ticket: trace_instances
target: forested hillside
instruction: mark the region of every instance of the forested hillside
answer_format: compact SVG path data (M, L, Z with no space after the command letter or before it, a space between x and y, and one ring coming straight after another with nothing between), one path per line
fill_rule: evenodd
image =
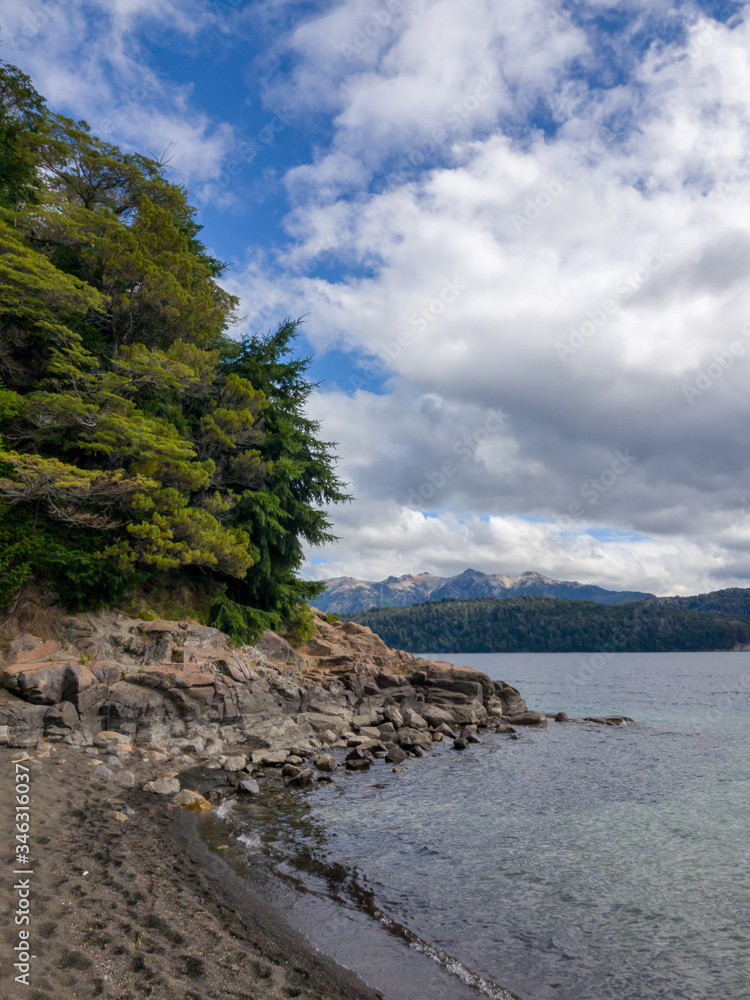
M349 617L371 628L390 646L413 652L544 652L616 650L638 652L653 651L729 649L750 641L750 618L742 619L714 613L703 613L649 601L612 605L543 597L523 597L502 599L484 598L427 602L400 608L375 608Z
M270 336L231 337L238 302L219 283L226 266L207 251L185 191L168 180L164 166L146 157L125 152L93 136L87 125L53 113L20 70L0 62L0 605L11 615L26 594L72 609L119 604L167 614L179 598L196 617L246 637L264 626L310 622L306 601L321 589L298 578L303 540L316 544L331 537L323 505L347 499L334 473L331 446L318 438L318 425L304 417L304 404L313 387L305 375L309 362L293 355L296 323L288 322Z

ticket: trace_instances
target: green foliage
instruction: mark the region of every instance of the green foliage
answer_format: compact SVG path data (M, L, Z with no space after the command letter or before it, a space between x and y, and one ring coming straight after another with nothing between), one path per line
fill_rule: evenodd
M295 614L290 620L285 623L286 628L284 634L292 646L299 646L312 640L316 633L316 622L309 605L300 605Z
M246 605L242 605L228 598L223 594L219 594L212 605L208 623L228 634L234 642L241 645L251 642L255 638L265 629L280 629L282 624L281 616L273 612L264 612Z
M373 608L350 617L370 627L390 646L416 652L592 652L604 650L639 652L689 651L727 649L750 641L750 618L738 619L719 613L703 613L672 606L664 601L642 600L614 605L544 597L480 598L461 600L446 599L396 608Z
M309 631L305 601L319 592L319 585L299 580L303 541L318 544L331 538L325 505L347 499L334 473L331 446L317 439L318 425L304 416L304 405L313 387L305 375L310 360L293 357L296 323L286 321L274 335L235 341L229 335L238 301L217 284L225 266L206 251L184 190L166 181L161 165L145 157L126 153L92 135L87 125L51 113L23 74L0 62L0 440L1 604L7 605L28 581L50 583L69 607L128 600L148 615L152 607L138 605L137 593L190 586L203 615L245 638L284 621L301 636Z

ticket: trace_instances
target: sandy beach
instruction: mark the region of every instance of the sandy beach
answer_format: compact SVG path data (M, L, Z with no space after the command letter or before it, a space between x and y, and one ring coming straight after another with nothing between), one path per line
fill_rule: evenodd
M24 763L30 769L30 874L15 875L15 762L25 751L0 748L0 798L2 802L3 896L1 995L9 1000L74 1000L97 997L125 1000L151 996L160 1000L223 1000L227 998L274 1000L375 1000L384 996L315 951L241 881L217 855L207 850L196 833L197 815L147 793L121 790L94 777L81 751L59 745L49 757ZM16 981L19 931L28 929L30 950L28 984ZM19 886L29 881L29 924L14 923L19 909Z

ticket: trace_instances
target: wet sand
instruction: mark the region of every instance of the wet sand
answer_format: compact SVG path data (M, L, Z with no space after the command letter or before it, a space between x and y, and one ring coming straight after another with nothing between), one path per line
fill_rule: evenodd
M68 1000L99 997L120 1000L150 997L160 1000L291 1000L383 1000L384 995L371 989L353 974L319 953L222 861L218 853L208 851L195 831L200 817L147 792L121 791L108 782L94 778L81 752L59 745L55 754L28 764L31 774L29 843L32 874L15 876L15 761L24 752L0 747L0 843L3 855L0 994L6 1000ZM14 950L23 929L29 929L30 958L29 985L15 981ZM14 923L21 883L30 880L29 925ZM135 812L122 822L111 813L129 808Z

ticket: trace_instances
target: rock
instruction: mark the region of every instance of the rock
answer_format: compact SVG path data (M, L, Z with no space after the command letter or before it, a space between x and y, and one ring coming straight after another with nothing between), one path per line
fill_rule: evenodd
M10 738L10 733L9 726L3 724L0 728L0 745L8 745Z
M163 777L153 781L149 781L142 787L146 791L162 795L173 795L180 791L180 784L178 779L174 777Z
M494 682L494 688L496 696L500 698L503 708L503 714L507 716L519 715L527 712L527 706L519 691L515 688L504 682Z
M114 774L113 781L120 787L127 790L135 788L135 777L132 771L126 770L121 770Z
M448 727L454 722L454 717L453 713L436 705L427 704L422 709L421 714L431 727L437 729L444 725Z
M324 730L320 735L321 740L327 743L332 743L336 742L337 738L335 732L329 729L330 730Z
M465 740L468 744L475 743L479 743L480 741L478 737L472 732L468 729L464 729L459 733L459 738Z
M252 752L251 757L252 763L261 766L278 766L283 765L286 761L288 754L287 750L259 750Z
M63 693L66 681L66 672L69 665L65 662L23 663L5 668L0 675L0 683L9 691L26 701L38 704L53 705L63 700Z
M383 710L383 715L386 721L391 722L395 728L397 730L404 727L404 719L402 714L398 708L394 705L388 705Z
M270 630L263 632L259 639L255 643L256 647L270 659L277 662L292 663L299 666L303 663L302 658L293 648L288 642Z
M512 725L545 727L549 724L546 717L542 712L528 711L521 714L512 716L509 719Z
M474 701L466 704L454 706L453 711L456 722L460 725L487 725L489 721L489 716L483 705L479 701Z
M453 743L453 748L457 750L463 750L467 749L469 745L468 740L462 737L457 737Z
M93 743L95 747L106 748L111 743L118 743L129 744L129 737L125 734L120 732L109 730L103 730L94 736Z
M343 734L349 727L348 721L341 717L312 711L299 712L298 720L309 724L315 732L321 734L327 731L333 732L337 737Z
M103 764L98 764L100 765L95 766L92 773L93 773L94 777L102 779L109 779L112 777L112 773L108 767Z
M405 708L402 712L405 727L422 730L430 728L429 727L427 720L411 708Z
M346 770L354 771L361 771L368 770L370 766L370 759L362 758L357 759L347 759L345 763Z
M498 723L495 727L494 731L497 733L509 733L513 734L516 732L513 726L505 723Z
M347 740L347 745L350 747L355 747L372 742L372 738L364 735L355 735ZM379 732L377 732L376 740L380 738Z
M359 735L369 739L379 740L381 736L379 728L372 726L359 726Z
M442 733L443 735L452 739L455 739L457 734L455 733L453 728L449 724L443 723L436 728L436 732Z
M431 747L432 743L431 735L426 730L419 730L408 727L404 727L397 730L395 740L399 745L407 749L411 749L416 746L423 746L425 749Z
M393 745L387 750L385 759L388 763L399 764L406 760L407 756L406 752L400 746Z
M128 816L122 812L116 810L109 813L110 818L114 819L121 823L128 822Z
M444 737L443 733L436 730L432 734L432 741L437 742L442 741Z
M554 721L560 723L569 721L569 716L564 712L558 712L554 717Z
M172 800L175 804L187 809L195 811L206 811L211 809L211 804L204 796L195 791L187 789L183 789L176 794Z
M302 769L294 765L295 764L285 763L281 769L281 773L284 777L291 778L297 777L301 772L302 774Z
M112 770L121 770L124 766L121 760L117 756L111 755L106 758L104 763Z
M393 737L396 731L395 727L392 722L389 721L378 727L379 737L384 740L388 741Z
M300 771L287 782L288 785L292 787L305 787L310 785L314 778L314 771L311 769L305 769Z
M223 765L224 770L229 771L241 771L247 766L247 758L243 755L237 755L235 756L230 756L225 759Z
M69 701L63 701L47 709L44 715L44 726L46 732L54 728L65 728L71 730L78 726L80 721L79 714L74 704Z
M290 754L286 759L286 764L299 765L303 764L303 757L296 754Z
M251 778L245 778L238 783L236 790L241 793L255 795L260 793L260 787L257 781Z
M346 756L346 761L363 760L371 761L373 758L369 751L360 747L354 747Z
M315 765L320 771L327 772L332 772L339 766L332 755L328 754L320 754L315 757L314 760Z

